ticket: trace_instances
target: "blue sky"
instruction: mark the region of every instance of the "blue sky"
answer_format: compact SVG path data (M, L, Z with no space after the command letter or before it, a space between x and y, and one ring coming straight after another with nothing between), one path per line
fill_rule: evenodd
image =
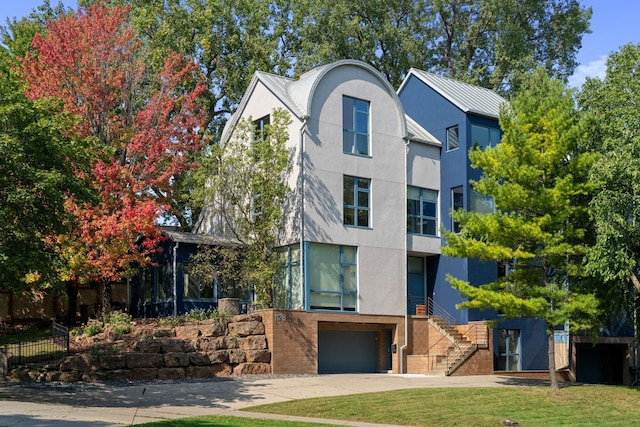
M630 43L640 44L640 26L637 21L640 16L640 0L580 0L581 4L592 7L593 11L591 22L591 32L583 37L582 48L579 52L577 58L579 65L569 82L570 86L579 87L587 76L596 77L603 77L606 69L606 58L611 52L618 51L621 46ZM42 4L42 0L0 0L0 25L5 25L7 17L20 17L28 15L32 9ZM78 2L74 0L62 0L63 4L76 8ZM59 0L51 0L51 4L56 5Z

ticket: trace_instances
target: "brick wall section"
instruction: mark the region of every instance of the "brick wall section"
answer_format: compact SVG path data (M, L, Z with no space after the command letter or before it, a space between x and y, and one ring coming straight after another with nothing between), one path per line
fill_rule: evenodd
M493 341L493 330L485 326L479 322L478 326L484 326L487 336L488 342L487 348L480 348L461 366L457 370L450 375L454 376L475 375L488 375L494 373L493 366L494 368Z
M260 312L265 326L267 340L272 353L272 372L276 374L318 374L318 329L336 330L378 331L377 357L379 370L386 372L386 359L387 355L386 338L387 331L391 329L392 337L392 343L396 344L397 351L392 354L392 373L400 373L400 349L404 343L404 316L381 316L297 311L265 310Z

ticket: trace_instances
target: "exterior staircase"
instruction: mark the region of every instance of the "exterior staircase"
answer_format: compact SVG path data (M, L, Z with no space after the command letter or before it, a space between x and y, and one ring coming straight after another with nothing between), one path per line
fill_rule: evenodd
M431 299L427 298L427 305L416 305L416 314L426 316L430 326L439 332L440 338L434 342L430 342L430 349L423 356L429 363L428 373L434 375L450 375L463 365L479 349L489 349L489 340L488 327L484 324L473 324L456 326L456 319Z
M431 325L440 331L443 336L451 342L445 355L440 355L434 371L443 371L446 376L450 375L464 363L478 348L478 344L473 342L466 336L462 334L454 327L440 316L430 316L429 321Z

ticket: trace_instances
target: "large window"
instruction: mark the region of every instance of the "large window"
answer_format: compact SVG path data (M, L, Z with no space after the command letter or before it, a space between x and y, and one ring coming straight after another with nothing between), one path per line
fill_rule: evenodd
M307 261L309 292L309 305L311 309L348 311L356 311L357 291L357 251L355 247L310 243L307 252Z
M458 209L462 209L464 206L463 186L460 186L452 188L451 193L451 209L454 211ZM456 233L460 232L460 224L452 220L452 231Z
M498 329L498 364L497 369L499 370L512 371L519 370L519 347L520 331L512 329Z
M495 147L500 141L500 129L493 128L477 125L471 125L471 134L472 142L471 147L477 146L484 150L487 147Z
M171 297L171 271L169 266L162 266L148 267L142 268L142 273L140 276L140 289L144 302L153 302L166 300Z
M437 209L438 191L409 186L407 187L407 232L413 234L419 234L435 236L437 233Z
M360 227L369 227L370 221L370 186L371 182L370 179L348 176L343 176L343 224Z
M343 96L343 151L347 153L367 156L370 154L369 145L369 102L346 96Z
M190 274L185 272L183 275L183 295L184 299L199 300L213 300L216 296L217 287L216 283L202 279L198 274Z
M447 151L453 150L459 148L459 130L458 126L453 126L448 128L447 127L446 142L446 147Z
M495 213L495 205L493 197L489 195L484 195L480 193L475 189L471 188L470 197L470 210L483 214Z

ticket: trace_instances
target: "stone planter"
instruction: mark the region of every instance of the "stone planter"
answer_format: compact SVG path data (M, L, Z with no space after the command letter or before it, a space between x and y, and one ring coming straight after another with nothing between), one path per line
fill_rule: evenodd
M233 316L238 315L240 312L239 298L223 298L218 300L218 313L222 315Z

